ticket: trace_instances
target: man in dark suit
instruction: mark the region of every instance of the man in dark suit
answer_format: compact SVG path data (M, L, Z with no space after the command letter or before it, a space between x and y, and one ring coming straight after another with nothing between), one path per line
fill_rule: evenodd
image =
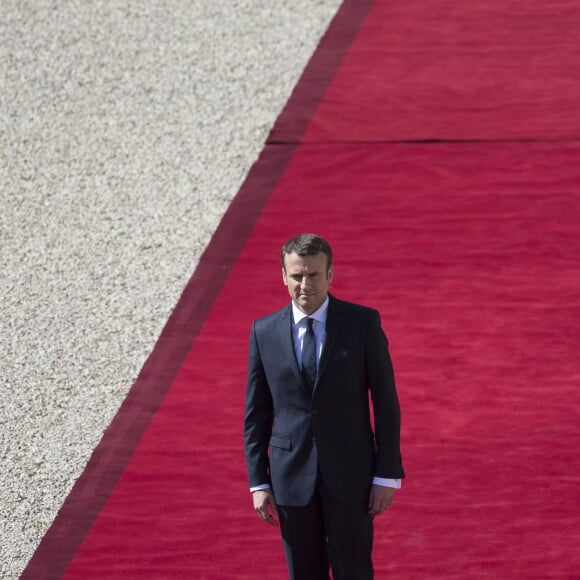
M339 300L327 293L334 273L331 248L325 240L313 234L300 234L284 244L281 254L283 280L292 299L291 305L253 322L250 340L244 435L247 466L255 510L264 521L276 525L279 519L290 578L294 580L328 580L331 566L334 580L365 580L373 578L372 560L373 518L391 505L394 492L404 476L399 446L400 413L387 341L381 327L379 313L375 310ZM374 433L371 424L369 392L373 403Z

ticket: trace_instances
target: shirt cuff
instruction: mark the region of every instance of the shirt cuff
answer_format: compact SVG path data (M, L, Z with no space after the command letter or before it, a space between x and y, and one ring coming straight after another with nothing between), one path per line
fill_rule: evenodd
M379 486L386 487L390 487L396 489L401 489L401 479L394 479L374 477L372 483Z
M270 485L268 484L261 484L256 486L250 487L250 492L252 492L252 493L259 490L265 490L270 489Z

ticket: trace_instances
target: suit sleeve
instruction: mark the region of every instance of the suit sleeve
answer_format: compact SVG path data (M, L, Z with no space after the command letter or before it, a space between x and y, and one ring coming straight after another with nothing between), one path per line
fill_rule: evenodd
M381 326L379 314L375 311L370 323L367 336L366 355L367 377L373 405L374 415L376 448L375 467L375 476L380 478L397 479L404 477L400 448L400 427L401 421L400 408L395 386L394 373L392 364L388 349L388 343Z
M268 449L273 419L273 404L260 355L254 322L250 336L248 370L244 422L244 434L245 454L250 488L270 482L269 471Z

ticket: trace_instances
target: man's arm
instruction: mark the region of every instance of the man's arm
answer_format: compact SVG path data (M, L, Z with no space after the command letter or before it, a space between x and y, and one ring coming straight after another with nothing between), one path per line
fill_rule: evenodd
M395 386L394 373L388 349L388 342L382 330L378 312L374 312L368 328L366 347L366 361L367 373L373 406L376 448L375 467L375 478L402 479L404 475L400 451L400 408Z
M244 424L244 435L245 451L249 482L251 488L260 487L269 482L269 470L268 449L273 417L273 407L272 398L268 386L260 355L256 335L254 322L250 336L248 370Z

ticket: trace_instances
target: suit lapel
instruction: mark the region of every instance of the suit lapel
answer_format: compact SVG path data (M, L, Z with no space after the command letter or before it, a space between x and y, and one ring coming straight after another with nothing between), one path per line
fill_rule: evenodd
M326 335L324 345L319 364L315 389L318 384L326 369L336 342L340 325L340 303L332 296L330 296L326 324Z
M283 311L283 312L279 322L279 333L283 355L288 361L297 382L308 392L311 392L307 385L306 385L298 364L292 336L292 310L290 306Z
M324 346L319 363L316 383L314 389L315 390L329 362L338 336L341 318L340 306L340 302L331 295L328 310L326 324L326 334ZM310 389L303 377L297 361L292 335L292 312L291 305L283 311L279 321L279 333L282 351L288 361L297 382L310 394Z

